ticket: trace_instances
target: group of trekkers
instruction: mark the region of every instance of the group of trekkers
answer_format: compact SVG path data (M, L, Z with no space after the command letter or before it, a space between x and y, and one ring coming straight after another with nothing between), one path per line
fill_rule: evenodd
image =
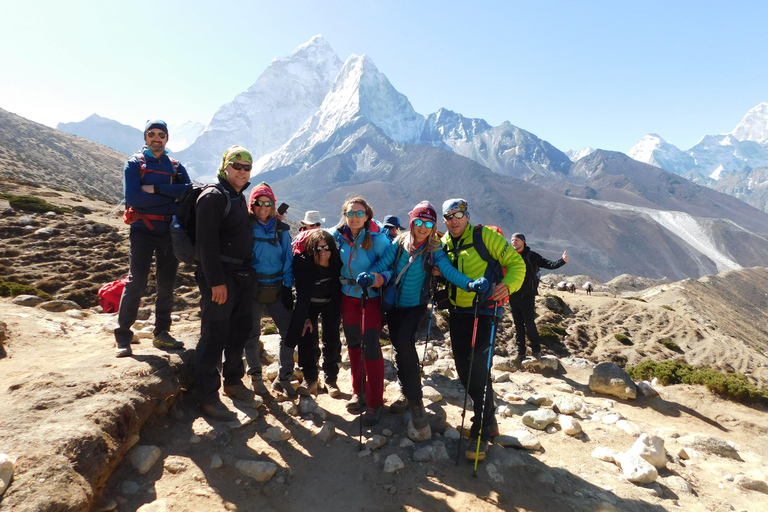
M388 327L402 394L389 408L390 413L410 413L409 431L422 440L431 436L429 416L423 404L420 361L416 348L417 333L431 304L436 308L435 285L440 280L446 284L450 337L456 369L465 391L464 411L470 397L473 411L469 429L460 430L478 443L466 452L467 459L483 460L490 440L498 434L490 369L496 327L508 297L514 317L519 363L526 357L526 328L534 358L541 358L534 318L538 267L556 268L568 262L567 254L555 262L543 258L526 247L524 234L515 233L510 244L499 230L471 223L468 201L458 198L445 200L440 210L447 233L438 233L438 211L427 200L417 204L409 211L407 230L394 215L379 223L366 199L357 196L343 202L339 224L326 230L318 211L306 212L299 235L292 240L282 211L277 210L275 193L267 183L256 184L245 199L254 159L247 149L234 145L224 152L215 184L205 187L196 199L194 235L201 308L201 335L196 349L195 372L197 398L202 413L215 420L231 421L237 416L223 404L218 393L223 380L223 394L241 400L271 396L262 373L261 317L266 313L273 319L280 337L278 374L270 389L288 399L327 391L332 398L341 398L338 377L341 355L340 325L347 343L352 387L346 410L361 415L362 424L376 426L384 408L384 361L379 338L385 320ZM132 327L146 286L152 258L155 254L157 291L153 345L162 349L181 349L184 345L170 334L174 279L178 267L169 230L181 198L192 185L184 167L167 153L168 127L162 120L147 121L142 151L130 157L124 168L126 222L130 223L130 272L120 303L116 333L116 357L131 356ZM294 350L298 350L298 365L304 377L298 388L293 388ZM322 335L322 384L320 378L320 331Z

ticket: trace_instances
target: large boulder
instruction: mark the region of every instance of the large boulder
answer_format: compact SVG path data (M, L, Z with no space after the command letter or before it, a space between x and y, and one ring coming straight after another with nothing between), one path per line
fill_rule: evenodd
M614 363L608 362L603 362L594 367L593 372L589 379L589 388L594 392L611 395L624 399L635 399L637 395L637 387L630 377L624 370Z

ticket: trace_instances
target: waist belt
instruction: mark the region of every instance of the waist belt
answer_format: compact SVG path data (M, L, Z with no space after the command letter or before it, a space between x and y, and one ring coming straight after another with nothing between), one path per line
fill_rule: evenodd
M224 263L234 264L238 265L242 265L245 261L244 259L240 259L232 258L227 256L221 255L220 257L220 261Z
M318 304L327 304L331 302L331 298L320 298L312 297L310 300L311 303Z
M357 286L357 284L356 280L352 279L348 279L343 277L339 277L340 280L342 284L346 284L352 286Z
M275 279L279 277L282 277L283 273L282 271L272 274L266 274L256 273L256 277L259 281L266 280Z
M126 224L130 224L138 220L142 220L145 225L148 229L153 231L155 228L150 221L159 221L170 222L172 217L168 215L146 214L137 212L136 210L131 207L127 207L123 215L123 219Z

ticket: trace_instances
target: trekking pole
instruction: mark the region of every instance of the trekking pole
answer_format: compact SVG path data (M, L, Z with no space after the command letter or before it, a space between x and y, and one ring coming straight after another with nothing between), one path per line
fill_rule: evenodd
M105 216L111 217L119 207L123 205L125 203L125 199L123 199L108 213Z
M428 328L426 338L424 345L424 351L420 367L420 373L422 380L424 377L424 369L426 358L428 344L430 337L432 321L436 304L433 296L431 303L431 308L429 318Z
M474 359L474 350L478 325L479 303L478 298L476 294L475 299L474 323L471 344L471 350L469 370L468 374L463 403L461 426L459 431L460 437L459 437L456 460L456 466L459 462L461 445L462 433L464 425L467 402L468 392L471 381L473 363Z
M488 357L487 370L485 384L483 394L483 402L481 411L480 428L478 435L474 467L472 476L476 478L477 476L477 470L482 431L483 431L485 413L486 403L486 397L488 390L488 384L490 380L490 374L493 355L496 327L496 316L498 305L498 301L494 306L491 327L489 352Z
M358 401L361 399L364 388L365 388L364 383L365 376L364 367L364 345L365 323L365 314L368 292L366 287L362 287L361 327L361 354L360 369L360 384L361 388L358 397ZM359 428L359 450L362 451L364 447L362 440L363 430L363 422L364 408L360 407Z

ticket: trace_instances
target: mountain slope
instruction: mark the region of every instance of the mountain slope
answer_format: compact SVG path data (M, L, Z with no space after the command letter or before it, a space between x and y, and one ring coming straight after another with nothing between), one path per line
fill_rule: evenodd
M275 150L291 137L302 124L317 110L341 67L341 61L327 42L320 36L316 36L286 57L275 59L250 88L240 94L231 102L222 106L215 114L202 133L191 146L178 154L179 159L195 176L212 175L220 163L224 150L235 143L250 149L255 159Z
M143 134L141 130L118 122L114 120L106 118L94 114L80 122L57 123L57 129L98 143L126 154L133 154L143 146Z
M114 203L119 202L122 198L122 169L127 156L119 152L96 143L28 120L4 110L0 109L0 176L7 176L33 183L54 185L58 188Z

